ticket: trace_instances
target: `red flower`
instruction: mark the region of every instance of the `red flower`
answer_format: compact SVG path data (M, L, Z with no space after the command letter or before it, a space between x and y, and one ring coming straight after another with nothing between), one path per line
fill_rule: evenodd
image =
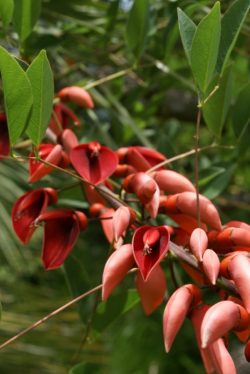
M59 103L54 105L53 109L53 113L50 120L48 128L57 136L61 134L64 129L67 129L70 125L72 123L79 126L80 124L80 120L75 114L72 110L65 105L61 103Z
M161 226L155 227L147 225L139 228L135 231L132 242L133 250L134 257L143 278L146 282L152 271L161 261L165 256L168 250L169 238L169 232L166 226Z
M57 199L57 193L54 189L50 188L40 188L26 193L21 196L15 203L12 209L12 223L15 233L24 244L28 243L33 233L37 227L34 223L38 216L42 214L46 209L49 204L56 203Z
M115 152L105 146L103 146L97 142L93 142L85 144L81 144L72 149L70 155L71 162L76 171L80 174L82 178L91 183L96 185L102 182L107 178L114 173L115 170L118 163L118 158Z
M94 103L89 93L84 89L80 87L76 86L70 86L62 89L58 92L57 96L63 101L69 101L73 102L78 105L83 107L86 108L92 109L94 107Z
M5 113L1 112L3 113L0 113L0 158L1 160L1 156L5 156L9 155L10 148L8 131L7 122Z
M52 211L43 213L37 218L36 223L44 222L44 232L42 256L42 260L45 268L48 270L57 268L61 266L73 248L78 238L80 231L85 229L87 225L87 219L84 213L67 209L59 209Z
M55 165L62 163L62 167L66 165L68 161L67 155L63 151L61 145L57 144L58 145L48 144L40 144L38 152L40 158L43 160ZM29 175L30 173L29 182L33 183L39 180L46 175L52 172L54 168L39 161L39 160L34 159L35 155L33 151L30 155L31 158L29 162Z

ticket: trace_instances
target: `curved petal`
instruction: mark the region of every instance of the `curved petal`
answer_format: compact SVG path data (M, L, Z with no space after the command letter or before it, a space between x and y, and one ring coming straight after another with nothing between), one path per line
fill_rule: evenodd
M203 255L208 245L208 240L206 232L202 229L200 228L196 228L192 233L190 237L190 248L195 257L199 260L198 261L202 262Z
M163 301L166 290L167 285L166 284L166 277L164 272L158 264L151 273L146 282L143 279L139 271L136 276L136 286L141 299L142 304L144 311L146 315L150 315Z
M160 170L162 171L157 171L151 174L150 174L154 179L158 185L160 189L169 194L174 194L182 192L187 191L195 192L195 188L193 185L187 178L180 174L174 171L170 170Z
M83 107L86 108L92 109L94 107L94 103L91 96L90 95L86 90L80 87L76 86L67 86L69 87L65 87L58 92L57 95L62 101L69 101L73 102L78 105Z
M111 254L106 263L104 269L102 279L102 300L106 300L109 296L113 290L121 281L125 277L127 273L134 265L134 261L131 244L127 244L122 246L117 250Z

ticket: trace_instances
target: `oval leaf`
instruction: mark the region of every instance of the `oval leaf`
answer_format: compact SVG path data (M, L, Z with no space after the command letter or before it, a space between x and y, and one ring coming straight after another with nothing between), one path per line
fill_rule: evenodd
M27 75L30 81L33 93L34 101L33 107L26 132L36 146L38 146L44 134L50 119L52 111L53 103L54 91L54 87L53 76L50 65L46 55L46 53L43 49L39 54L33 61L27 70Z
M42 1L40 0L32 1L34 0L15 0L14 13L13 18L14 16L14 25L15 29L18 34L21 41L22 42L29 36L36 22L39 17L41 9L41 5Z
M135 0L132 8L129 14L129 16L126 33L128 47L133 53L138 60L141 54L145 44L146 38L148 32L149 18L149 0Z
M220 22L220 3L216 2L210 13L205 17L202 20L199 24L193 38L193 41L191 49L191 66L195 80L200 89L204 94L213 76L216 64L218 53L219 46L221 25Z
M202 108L205 121L209 129L215 136L220 137L222 129L225 122L226 118L230 105L232 94L232 85L233 81L231 68L229 67L225 72L222 77L219 83L219 88L208 100L203 106ZM215 82L210 86L215 87Z
M25 73L19 64L4 48L0 47L0 66L3 86L5 109L7 116L9 135L11 145L15 144L20 136L23 132L27 123L28 117L29 116L33 101L32 91L30 83Z
M178 21L181 39L187 57L190 63L190 57L191 49L193 38L197 28L193 21L179 8L177 10L178 17Z
M233 47L235 43L242 25L247 14L250 6L249 0L237 0L231 5L224 15L221 22L221 37L219 50L217 64L216 68L218 72L223 71Z

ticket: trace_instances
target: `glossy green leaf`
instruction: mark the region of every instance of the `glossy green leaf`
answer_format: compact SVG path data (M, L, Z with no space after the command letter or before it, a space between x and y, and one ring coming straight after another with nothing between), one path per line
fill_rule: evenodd
M230 105L232 94L232 85L233 81L231 68L229 67L224 73L222 77L218 83L219 87L211 96L208 100L204 105L202 109L204 118L207 125L209 129L215 136L220 137L222 129L226 119ZM211 84L211 91L215 87L216 81Z
M32 63L27 70L27 75L30 81L33 93L34 100L33 107L31 115L26 132L34 144L37 146L39 145L44 134L51 116L53 104L54 91L54 87L53 76L49 62L45 51L41 51L38 56L34 59Z
M42 0L14 0L14 25L15 29L18 34L21 41L22 42L30 35L39 17L41 9Z
M144 48L146 39L148 33L149 19L149 7L150 5L149 0L135 0L133 5L130 11L127 26L126 35L127 43L129 48L133 53L138 60Z
M92 326L95 331L99 333L106 329L111 323L122 315L130 310L138 304L140 299L139 298L137 291L133 289L126 290L128 291L123 290L121 292L114 294L109 297L107 301L100 303L97 309L93 322Z
M228 60L230 54L233 48L241 28L247 14L249 10L250 4L250 0L236 0L228 9L224 15L221 22L221 37L219 50L217 64L216 68L218 72L223 71Z
M214 6L208 15L204 17L197 27L196 31L194 35L191 50L191 66L195 80L201 92L205 92L213 76L216 64L218 53L220 37L221 26L220 19L220 3L216 2Z
M250 83L246 84L239 93L234 105L232 109L232 119L233 129L235 134L238 138L241 137L245 130L250 120Z
M197 28L194 22L179 8L177 9L178 15L178 21L181 39L187 57L190 63L190 58L192 43L195 32Z
M23 132L27 124L33 102L33 98L31 86L26 74L14 57L11 56L4 48L0 47L0 66L3 88L5 109L7 117L10 141L11 145L15 144L20 136Z
M4 27L8 26L12 19L14 4L13 0L0 0L0 19L1 19L4 26Z
M231 179L233 176L236 168L236 164L229 164L224 167L222 172L211 180L205 187L202 191L202 195L203 194L210 199L213 199L221 194L229 184Z

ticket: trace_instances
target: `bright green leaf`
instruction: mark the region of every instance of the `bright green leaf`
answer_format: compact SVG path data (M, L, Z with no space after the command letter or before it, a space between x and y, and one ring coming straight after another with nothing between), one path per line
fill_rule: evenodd
M31 139L33 143L37 146L39 145L44 134L51 116L53 104L54 90L53 76L49 62L46 55L46 51L41 51L38 56L34 59L32 63L27 70L27 75L30 81L33 93L34 100L33 107L31 115L26 132Z
M230 105L232 94L232 85L233 81L231 68L229 67L224 73L222 77L218 83L219 87L212 95L204 105L202 109L204 118L207 125L209 129L215 136L220 137L222 129L225 122L226 118ZM215 85L215 81L211 86L211 91Z
M197 28L193 21L179 8L177 9L178 15L178 21L182 43L187 57L190 63L190 56L192 43L195 32Z
M129 48L134 54L137 59L139 58L144 48L145 43L148 32L149 20L149 0L135 0L130 12L128 20L126 33L127 43Z
M223 71L233 47L235 43L239 33L242 25L247 14L250 6L250 0L236 0L228 9L224 15L221 22L221 37L219 50L217 64L216 68L218 72Z
M221 26L220 21L220 3L216 2L214 6L208 15L204 17L197 27L196 31L194 35L191 50L191 66L195 80L199 87L201 92L205 92L213 76L216 64L218 53L220 37Z
M1 19L4 26L4 27L8 26L12 19L14 5L13 0L0 0L0 19Z
M235 103L232 109L232 117L233 129L235 134L238 138L241 137L245 130L250 120L250 83L246 84L239 93Z
M92 324L92 328L97 332L101 332L107 328L111 323L122 315L130 310L138 304L140 299L136 290L132 289L126 291L122 290L122 291L109 297L107 301L100 303L98 307Z
M18 34L21 41L22 42L31 34L32 30L38 19L40 14L42 0L13 0L15 1L14 12L14 25L15 29Z
M0 67L2 79L4 98L5 109L7 117L10 141L11 145L15 144L27 125L28 117L29 117L33 101L32 89L29 80L21 67L14 57L11 56L4 48L0 47Z
M76 365L70 369L69 374L88 374L93 373L97 374L101 372L100 365L99 363L98 363L83 362Z

